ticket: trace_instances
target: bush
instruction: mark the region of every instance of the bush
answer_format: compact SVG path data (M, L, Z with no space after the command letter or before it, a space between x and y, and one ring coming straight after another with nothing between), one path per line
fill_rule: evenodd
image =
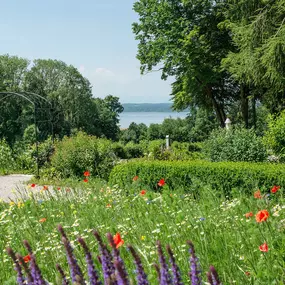
M199 151L201 150L196 143L185 143L173 142L171 146L171 150L169 160L195 160L200 159L202 158L202 154Z
M14 160L12 156L12 151L8 144L7 144L5 140L0 140L0 173L7 174L9 170L13 169L14 167Z
M281 158L285 159L285 109L279 116L275 116L271 115L268 118L268 129L265 133L264 140L265 145L269 148L272 153L281 156Z
M250 130L242 128L233 128L229 130L221 129L213 131L209 139L205 142L204 147L204 152L206 157L213 161L237 161L260 162L265 161L267 156L265 147L263 143L261 138L257 137L254 131L251 128Z
M53 173L58 173L61 177L82 176L83 172L87 170L93 175L103 178L107 178L112 168L116 162L117 158L112 147L112 143L105 139L98 139L93 136L89 136L82 132L77 132L79 133L72 137L64 137L62 141L55 144L55 152L51 159L51 169L53 169Z
M132 142L130 142L126 144L125 149L127 157L128 158L136 158L143 157L144 153L142 146L140 144L136 144Z
M260 187L264 187L268 188L274 185L285 185L285 165L278 166L267 163L228 162L218 162L196 161L180 162L158 161L138 161L122 164L117 166L111 171L109 182L112 184L117 184L121 187L125 187L132 182L133 176L138 176L141 185L158 191L157 182L163 177L170 190L175 190L180 189L187 191L194 181L198 180L223 194L227 195L234 191L250 193Z

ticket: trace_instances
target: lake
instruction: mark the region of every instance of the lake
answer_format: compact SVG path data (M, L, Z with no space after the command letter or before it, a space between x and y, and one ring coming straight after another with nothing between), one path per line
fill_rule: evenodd
M131 123L135 121L136 124L143 123L148 126L153 123L162 123L165 118L184 118L186 117L188 113L186 112L135 112L124 112L120 114L120 128L128 128Z

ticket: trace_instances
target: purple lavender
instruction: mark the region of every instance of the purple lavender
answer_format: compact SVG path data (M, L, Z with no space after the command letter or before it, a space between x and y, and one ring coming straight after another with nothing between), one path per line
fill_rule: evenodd
M211 285L221 285L221 283L219 279L218 274L214 266L211 265L210 267L210 271L207 274L208 280Z
M68 262L70 270L72 281L73 282L77 282L84 285L85 283L83 275L80 267L79 266L77 261L73 253L73 249L68 238L63 229L61 225L58 226L58 231L59 231L62 237L62 241L65 248Z
M110 233L107 233L107 238L113 250L112 251L114 262L115 267L116 271L116 275L118 275L118 285L120 285L124 284L129 285L128 276L124 263L121 257L120 258L120 253L118 249L116 247L113 237Z
M86 261L88 270L88 274L90 283L90 285L100 285L102 284L100 280L94 265L91 253L86 243L83 238L79 237L78 240L78 241L81 245L85 253Z
M15 268L14 268L17 273L17 283L20 285L24 285L24 277L22 271L22 269L17 258L16 257L16 256L13 250L10 247L6 249L7 252L9 256L10 256L14 263Z
M157 247L159 259L160 267L160 285L165 285L172 284L172 279L168 269L168 266L164 255L160 241L157 241Z
M190 259L190 266L191 266L189 274L191 280L191 284L194 285L202 285L201 278L200 273L201 275L201 271L199 270L198 259L195 254L194 246L192 242L191 241L187 241L188 245L189 245Z
M69 285L69 283L63 270L59 264L56 264L56 268L60 274L62 278L62 285Z
M129 249L134 259L134 261L136 268L137 284L140 285L149 285L149 284L146 273L145 273L141 260L139 256L131 245L128 245L128 249Z
M27 264L25 262L23 258L20 254L17 253L16 256L19 262L22 266L23 267L25 272L27 276L27 285L34 285L32 276Z
M46 285L47 283L43 278L41 272L41 271L38 266L34 255L31 247L28 241L24 240L23 243L26 248L28 251L31 258L30 263L30 270L31 274L34 284L39 285Z
M121 260L116 259L115 261L114 259L114 263L116 271L116 278L118 282L118 285L128 285L130 284L127 273L124 266L123 262L119 261Z
M101 256L97 259L101 262L105 285L130 285L131 281L128 276L126 268L119 251L116 247L112 235L108 234L107 236L113 250L112 255L109 251L106 244L104 244L98 232L93 232L99 243L99 248ZM7 253L13 260L17 274L17 285L49 285L43 278L30 245L26 240L24 244L28 251L31 258L29 268L20 254L15 254L11 248L7 248ZM180 271L171 248L167 246L167 251L170 258L172 276L162 249L161 243L158 240L157 245L159 260L159 264L153 264L158 274L159 285L183 285ZM61 234L63 243L65 248L72 281L73 284L82 285L86 284L81 270L77 262L73 253L73 249L66 235L61 226L58 227ZM90 282L87 284L94 285L102 285L95 267L91 253L83 238L77 238L85 252L86 262L88 270L88 274ZM201 274L198 262L192 242L188 241L190 256L190 270L189 274L192 285L202 285ZM149 285L149 283L140 258L132 246L127 246L133 257L136 268L137 285ZM208 282L212 285L222 285L219 278L216 269L210 265L210 269L207 273ZM62 269L59 265L55 265L62 278L62 285L69 285L70 283ZM23 268L27 276L26 280L21 268Z
M171 270L172 270L173 278L173 284L176 285L183 285L183 284L179 267L177 266L175 258L170 246L168 244L167 247L167 251L170 258Z
M101 256L100 256L102 267L104 278L104 284L107 285L117 285L117 283L115 275L115 269L114 265L112 261L112 256L106 245L103 242L100 235L97 231L94 231L93 234L97 240L99 244L99 248Z

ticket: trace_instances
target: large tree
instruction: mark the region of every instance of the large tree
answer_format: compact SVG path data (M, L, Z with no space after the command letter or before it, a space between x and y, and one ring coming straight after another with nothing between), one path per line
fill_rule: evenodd
M141 72L145 73L157 70L161 70L163 80L170 76L175 76L175 82L173 83L172 94L174 101L174 107L179 110L189 107L200 107L214 110L217 118L221 126L224 126L224 122L226 118L226 108L236 96L238 89L235 83L229 76L227 71L220 68L221 60L228 54L229 50L233 49L229 32L224 29L221 30L218 26L220 22L224 21L224 16L221 12L225 1L201 0L139 0L134 3L134 10L138 13L139 18L138 22L133 24L133 30L139 43L137 57L141 63Z
M0 139L4 137L10 145L18 138L22 136L23 130L30 122L24 119L23 108L29 108L29 104L23 98L10 95L6 95L2 94L4 95L0 95ZM24 79L28 68L29 62L28 60L14 56L4 55L0 55L0 92L19 92L23 91L24 87Z
M93 124L96 110L92 104L91 100L92 96L92 90L91 85L87 79L82 76L76 68L61 61L55 60L44 60L40 59L34 61L34 64L26 76L26 89L42 96L52 103L52 115L55 134L67 134L76 129L83 129L82 130L90 133L97 134L95 124Z
M258 99L262 102L269 108L271 112L277 112L285 108L285 0L226 0L226 7L224 14L226 19L223 24L230 31L237 50L229 53L227 57L223 61L223 65L241 85L247 86L247 98Z

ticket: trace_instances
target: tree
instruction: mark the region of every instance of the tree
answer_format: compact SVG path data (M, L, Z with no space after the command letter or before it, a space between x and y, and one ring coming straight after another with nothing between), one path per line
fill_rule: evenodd
M118 125L119 121L119 114L123 111L123 107L119 101L119 98L111 95L107 95L104 99L98 98L93 99L93 103L96 105L97 109L99 112L99 116L98 127L100 128L100 132L108 139L117 140L119 136L120 130Z
M221 11L225 1L201 0L166 0L162 1L158 0L139 0L134 3L134 10L139 14L139 22L133 24L133 30L139 43L137 57L141 63L141 72L144 73L158 70L162 70L162 80L170 76L175 76L175 81L172 87L172 95L174 102L174 108L178 110L182 110L190 106L214 110L217 118L221 126L224 126L224 122L226 118L226 109L231 100L237 96L237 89L228 72L220 68L221 61L227 54L229 50L234 49L231 42L231 38L228 31L219 29L218 25L225 19Z
M17 137L18 138L22 136L24 130L30 122L24 117L23 110L24 108L28 109L30 107L25 100L19 97L8 95L0 95L0 141L3 137L11 146ZM0 92L19 92L23 91L24 87L24 80L27 70L29 63L27 59L20 58L16 56L2 55L0 58Z
M234 43L237 47L237 51L231 51L223 61L224 68L228 70L236 80L246 88L247 98L251 98L254 106L257 99L261 100L272 112L278 112L285 108L285 0L272 0L268 1L254 0L227 0L227 5L224 14L226 19L222 25L232 33Z
M55 134L61 135L70 134L73 129L82 130L91 133L96 134L96 131L94 121L94 114L96 110L92 104L91 100L92 96L92 90L90 82L80 74L80 73L76 68L61 61L55 60L45 60L39 59L34 61L34 65L27 74L25 82L27 90L41 95L52 103L52 115ZM43 117L41 121L45 121Z

